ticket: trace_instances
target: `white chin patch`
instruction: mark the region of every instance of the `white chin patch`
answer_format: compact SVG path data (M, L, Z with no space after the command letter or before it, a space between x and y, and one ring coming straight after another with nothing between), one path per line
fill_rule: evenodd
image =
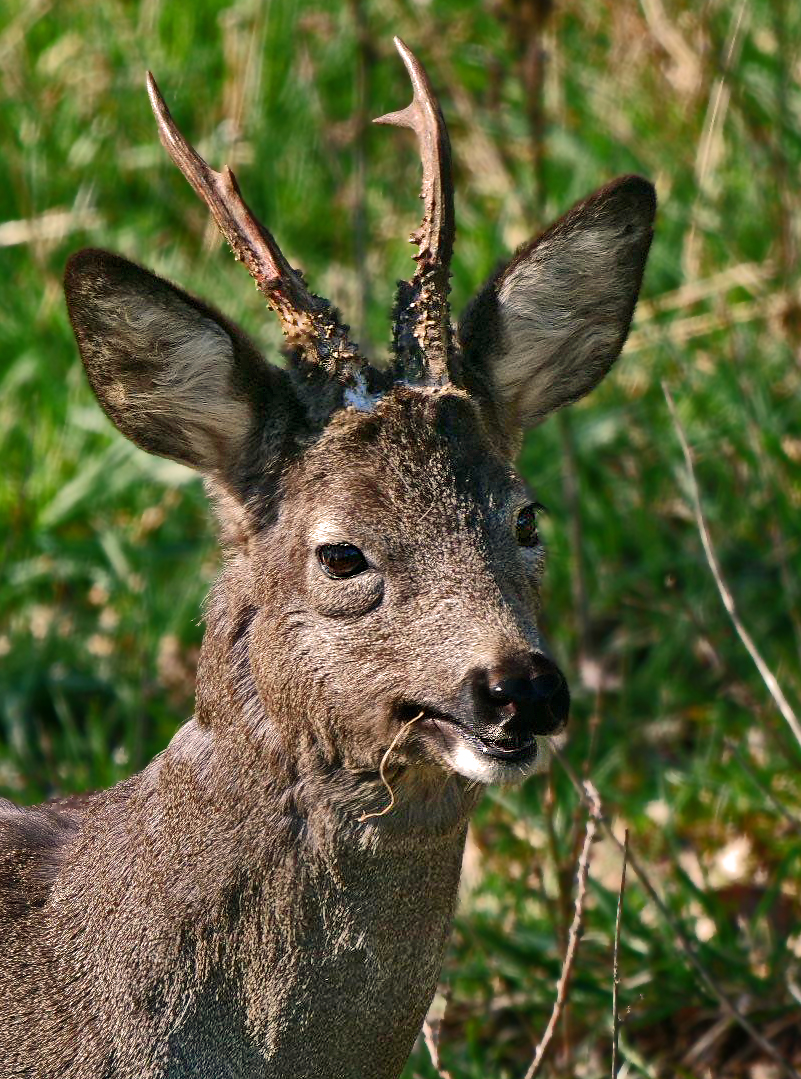
M537 753L533 758L518 762L507 762L487 755L454 732L448 732L445 741L445 754L448 764L457 772L466 778L485 784L496 784L507 785L521 783L531 775L544 770L550 757L549 743L551 739L544 737L536 737ZM564 736L558 736L557 743L562 740Z

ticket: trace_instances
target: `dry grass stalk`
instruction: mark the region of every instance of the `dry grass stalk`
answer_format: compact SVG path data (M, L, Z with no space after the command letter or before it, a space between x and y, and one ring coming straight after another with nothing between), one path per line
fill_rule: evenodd
M367 813L363 812L359 818L359 822L364 822L370 819L382 817L390 812L396 804L395 793L385 774L385 769L392 752L405 736L411 726L425 716L422 710L420 713L405 723L399 728L383 756L379 768L379 776L389 795L390 799L387 805L380 811Z
M650 30L656 40L673 61L674 69L668 76L675 88L686 95L692 95L701 83L702 75L702 66L699 58L669 18L661 0L641 0L641 6Z
M688 1068L699 1068L712 1057L715 1050L730 1031L733 1025L733 1019L728 1016L723 1016L707 1030L697 1040L681 1058L682 1066Z
M98 228L102 225L102 219L96 211L88 209L59 210L55 209L46 211L36 217L20 220L13 220L0 223L0 248L43 242L60 242L70 233Z
M700 499L700 493L695 472L693 455L682 426L671 394L665 382L661 383L676 433L680 443L689 475L691 496L696 523L702 543L706 559L722 601L738 636L754 662L773 700L801 747L801 722L783 692L776 678L766 663L752 638L739 617L732 594L725 582L707 526Z
M801 835L801 820L789 811L773 793L760 779L745 757L740 751L734 740L726 738L725 743L726 748L733 756L752 783L765 799L773 810L780 815L794 832Z
M763 262L743 262L712 274L707 277L684 283L678 288L665 293L649 301L638 301L634 324L642 328L657 314L685 309L705 300L717 297L736 287L747 289L753 296L762 295L766 287L776 275L776 265L770 260Z
M723 313L708 312L676 319L666 324L647 322L629 335L626 347L627 356L660 341L667 341L678 346L684 345L695 338L730 328L732 325L781 316L794 302L794 296L783 289L771 295L734 304Z
M697 192L691 218L692 223L686 240L683 261L685 279L692 280L698 276L700 265L700 257L697 240L698 210L702 198L708 194L710 178L723 152L722 130L730 99L730 91L726 81L739 55L741 44L740 31L748 0L742 0L733 18L722 73L715 81L710 97L703 131L698 145L695 170L697 181Z
M638 858L628 849L627 860L649 897L655 905L672 932L680 947L708 991L718 1002L723 1011L750 1037L755 1044L779 1066L781 1074L792 1079L801 1079L799 1073L782 1055L770 1041L763 1037L731 1001L700 961L690 940L679 923L674 917L660 896ZM552 744L552 752L559 761L582 800L592 812L595 803L590 799L582 783L560 749ZM603 818L598 817L599 825L602 831L622 852L624 845Z
M602 809L598 793L591 781L585 781L581 786L583 800L589 809L584 841L578 863L576 893L573 919L569 930L567 947L556 991L556 997L550 1019L524 1079L532 1079L539 1074L540 1068L564 1009L582 928L587 879L589 871L591 847L601 818Z
M618 1055L620 1026L619 1003L619 987L620 983L619 962L619 950L624 894L625 892L629 834L626 828L624 835L622 868L616 915L613 954L613 972L612 1013L613 1028L611 1077L616 1079L618 1072Z

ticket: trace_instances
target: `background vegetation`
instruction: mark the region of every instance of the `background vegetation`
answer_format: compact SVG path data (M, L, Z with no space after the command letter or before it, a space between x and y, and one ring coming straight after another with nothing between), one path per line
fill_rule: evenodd
M798 257L801 198L801 7L786 0L624 0L357 0L341 1L6 0L0 25L0 710L0 791L23 802L111 783L142 766L191 712L201 602L218 560L200 482L179 466L147 457L118 437L91 398L65 316L60 280L68 252L89 244L118 250L217 303L276 356L279 336L245 274L221 246L204 210L160 148L142 84L145 67L153 68L181 126L212 162L234 164L250 201L318 291L334 298L375 355L384 353L394 281L410 271L405 236L418 221L418 162L411 137L368 126L369 117L406 104L409 84L390 42L397 32L421 55L439 88L454 147L459 232L452 290L456 312L501 256L589 191L620 172L637 171L655 180L660 198L659 227L631 340L614 373L591 398L528 436L521 465L549 510L545 627L575 692L568 761L597 785L613 833L629 828L631 846L675 922L668 924L630 870L620 944L620 1075L691 1077L795 1075L776 1055L801 1067L800 749L723 609L695 524L688 474L660 382L670 385L693 453L709 528L739 612L792 704L801 700L801 610L799 606L801 471ZM444 977L452 998L441 1036L442 1064L456 1078L522 1076L549 1017L567 938L585 812L561 765L548 776L487 797L472 832L462 910ZM580 952L545 1074L590 1077L610 1074L612 946L621 865L617 847L606 837L594 845ZM724 993L769 1044L760 1046L726 1010ZM431 1078L434 1067L421 1043L406 1073ZM677 938L680 926L713 986L700 977Z

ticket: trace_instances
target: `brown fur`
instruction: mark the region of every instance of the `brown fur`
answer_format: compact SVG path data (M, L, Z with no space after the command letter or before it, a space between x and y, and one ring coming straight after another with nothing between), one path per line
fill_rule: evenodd
M518 547L514 515L531 500L509 461L522 427L592 388L615 359L627 332L650 240L653 199L646 182L630 177L596 194L486 285L461 330L466 386L391 386L362 410L348 405L341 386L311 376L300 356L287 372L266 364L242 333L206 305L117 256L90 250L71 259L65 280L70 314L89 378L102 406L121 431L145 447L203 470L221 521L226 564L208 600L195 715L144 771L110 790L75 802L24 809L0 803L0 1076L33 1079L175 1079L186 1076L321 1079L397 1079L433 994L450 930L467 821L486 781L518 781L533 770L533 757L514 767L481 754L501 737L509 712L491 701L481 679L553 672L536 628L541 549ZM320 569L317 546L340 541L362 549L368 568L350 579L330 580ZM582 324L578 358L567 334L555 351L545 341L556 301ZM421 709L425 714L391 754L390 773L397 804L387 815L379 764L400 725ZM503 314L512 291L515 309L532 312L524 333Z

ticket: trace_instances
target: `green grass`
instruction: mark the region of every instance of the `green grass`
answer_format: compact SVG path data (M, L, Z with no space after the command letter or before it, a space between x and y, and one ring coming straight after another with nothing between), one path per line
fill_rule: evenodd
M87 244L118 250L216 302L275 357L279 336L251 285L209 228L204 210L160 149L144 91L143 71L153 69L180 125L214 162L233 162L250 201L312 284L356 320L363 290L368 304L356 337L384 353L394 281L409 272L407 233L417 223L418 164L410 137L351 123L359 106L356 10L368 28L366 107L373 116L404 104L409 91L390 39L399 32L426 61L441 94L454 145L459 230L452 287L456 312L504 253L599 184L624 171L640 171L657 182L659 225L632 339L614 373L587 401L528 435L520 465L549 510L544 619L553 648L570 677L574 702L568 758L594 780L616 834L629 827L632 846L713 978L781 1052L801 1065L799 859L800 753L721 606L692 515L687 475L660 384L669 383L694 452L709 527L741 615L796 709L801 701L801 456L798 267L801 153L801 10L782 0L737 5L559 3L545 25L544 196L537 194L519 54L525 3L383 0L347 4L75 1L58 5L9 1L0 31L0 276L0 790L22 801L111 783L143 765L190 712L201 603L218 561L200 483L188 471L138 452L115 434L88 392L64 310L59 279L68 253ZM522 1076L548 1018L562 958L583 819L573 789L557 765L550 776L487 798L473 827L469 882L446 970L452 998L443 1033L443 1060L455 1078ZM734 1025L703 1041L723 1015L631 873L621 943L624 1074L692 1077L744 1075L764 1057ZM606 840L594 849L584 935L565 1016L544 1075L609 1075L613 935L620 859ZM369 234L365 261L353 225L361 205ZM421 1047L406 1075L435 1075ZM364 192L355 167L361 144L368 163Z

